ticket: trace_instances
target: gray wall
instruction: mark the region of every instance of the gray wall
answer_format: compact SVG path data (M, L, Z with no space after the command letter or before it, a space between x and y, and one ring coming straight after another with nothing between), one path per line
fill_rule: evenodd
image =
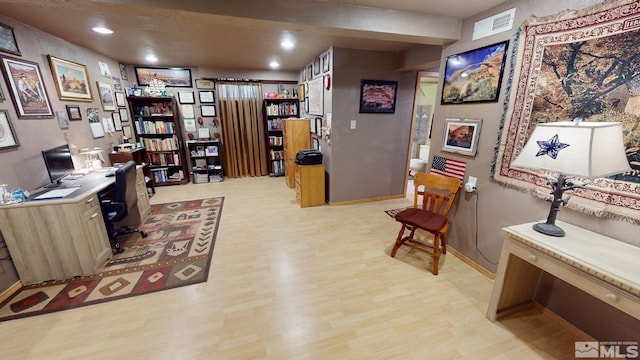
M452 226L447 236L448 244L483 267L495 272L505 233L501 229L507 226L546 219L550 207L549 203L528 194L511 189L490 180L490 170L494 155L494 147L497 142L500 122L503 111L507 76L504 78L499 101L495 103L448 105L436 105L430 154L439 154L468 162L466 175L478 177L477 193L462 193L453 211ZM520 24L533 15L539 17L551 15L567 9L583 8L600 2L560 0L548 1L521 0L509 2L486 13L464 21L460 40L443 50L441 75L444 71L444 60L447 56L503 41L512 39ZM580 291L551 277L544 277L537 296L540 302L599 339L622 340L635 334L637 339L638 321L598 301L594 301ZM479 118L483 119L477 155L473 158L442 152L442 137L437 135L444 133L444 122L445 118ZM620 221L594 217L564 207L559 213L558 219L620 240L640 246L639 226ZM471 40L475 21L515 7L517 11L513 30L475 41ZM586 308L573 306L580 303L588 304ZM438 95L442 90L442 75L439 84ZM512 52L513 44L512 40L509 45L508 54ZM603 314L607 314L607 322L603 324ZM507 60L506 75L510 67Z

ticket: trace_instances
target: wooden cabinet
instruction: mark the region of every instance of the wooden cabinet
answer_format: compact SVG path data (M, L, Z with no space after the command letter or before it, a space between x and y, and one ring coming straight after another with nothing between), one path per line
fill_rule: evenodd
M196 184L200 183L217 182L223 181L222 154L222 148L220 142L217 140L189 140L187 144L189 155L193 183Z
M21 204L0 207L0 227L20 279L24 285L38 283L45 281L66 279L81 275L96 274L112 256L111 248L100 207L100 201L97 193L92 192L72 201L56 200L32 201Z
M285 174L285 162L283 134L283 120L287 118L297 118L299 115L299 100L296 98L288 98L284 99L264 99L265 132L267 137L267 152L269 155L269 171L271 176L281 176Z
M295 177L296 199L297 203L302 207L316 206L325 204L325 177L324 166L323 164L313 165L298 165L294 163L295 169Z
M188 171L184 146L183 132L173 97L145 97L129 96L128 100L133 120L136 137L146 150L146 161L150 167L150 174L155 186L181 184L188 182Z
M295 187L295 158L298 151L301 150L310 149L310 123L309 119L286 119L282 121L283 125L283 143L284 161L285 177L287 185L291 188Z
M152 176L149 164L147 162L147 153L145 148L137 148L125 151L113 152L109 154L109 157L111 165L118 163L125 163L128 161L133 160L137 164L142 166L143 179L148 190L148 196L152 196L155 192L154 184L152 178Z

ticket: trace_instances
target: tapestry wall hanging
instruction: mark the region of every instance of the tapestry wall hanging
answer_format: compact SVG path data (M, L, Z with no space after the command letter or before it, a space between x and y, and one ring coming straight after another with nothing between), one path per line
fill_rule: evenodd
M611 177L595 179L575 179L575 183L587 183L586 188L571 191L572 198L566 206L597 216L612 216L640 224L640 52L636 51L640 38L640 0L607 1L588 9L564 12L552 17L535 18L524 23L516 36L512 59L504 113L491 176L496 182L526 191L543 198L549 197L550 190L546 177L558 175L538 171L513 168L510 164L520 152L536 124L560 121L568 121L578 118L588 121L622 122L625 147L632 171Z

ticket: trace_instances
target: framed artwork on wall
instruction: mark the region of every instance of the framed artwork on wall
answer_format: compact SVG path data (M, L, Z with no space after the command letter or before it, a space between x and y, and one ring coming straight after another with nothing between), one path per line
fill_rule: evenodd
M85 65L66 60L49 55L48 58L57 92L60 100L83 101L93 101L87 68Z
M120 114L118 111L112 113L112 117L114 125L115 130L117 131L121 131L122 129L122 124Z
M475 156L477 150L478 142L482 121L481 119L445 119L445 130L442 148L443 151L458 153L464 155Z
M326 52L323 56L322 54L322 72L324 73L329 71L330 69L330 52Z
M87 108L87 115L89 123L93 138L100 138L105 136L104 128L101 122L99 114L99 108Z
M82 115L80 109L80 107L75 105L66 105L66 109L68 114L69 120L73 121L82 120Z
M67 112L63 111L60 111L56 112L58 118L59 124L61 129L68 129L69 127L69 118Z
M214 81L213 80L205 79L197 79L195 80L196 88L199 89L214 89L215 85Z
M395 113L395 109L397 93L398 81L369 80L361 80L361 87L360 104L359 113Z
M201 105L201 115L204 117L215 117L216 115L216 106L214 105Z
M21 56L18 46L13 28L7 25L0 23L0 51L6 52L14 55Z
M199 99L200 103L215 103L215 93L212 89L211 91L199 91Z
M103 109L103 110L107 111L111 111L116 110L116 108L113 89L110 84L101 82L97 82L98 91Z
M178 98L180 103L183 104L195 104L194 92L190 91L181 91L179 92L178 93Z
M148 86L152 80L157 79L163 81L166 87L192 87L191 71L187 68L176 68L134 67L136 75L137 82L139 86Z
M9 148L18 147L19 143L9 117L8 111L4 110L0 110L0 149L5 149Z
M126 67L124 64L119 64L120 74L121 79L124 80L128 81L128 75Z
M129 139L133 138L132 137L131 126L129 125L124 125L122 128L123 133L123 137Z
M322 116L324 108L324 96L323 81L322 76L313 80L309 81L308 102L308 114L314 115L318 115Z
M125 107L126 105L126 98L123 92L115 92L115 96L116 104L118 107Z
M497 102L505 65L507 48L509 40L447 57L445 67L444 84L441 99L441 104L454 104L476 102Z
M2 69L6 82L11 94L14 106L19 118L23 119L34 118L52 118L54 114L46 90L38 63L12 57L2 56Z

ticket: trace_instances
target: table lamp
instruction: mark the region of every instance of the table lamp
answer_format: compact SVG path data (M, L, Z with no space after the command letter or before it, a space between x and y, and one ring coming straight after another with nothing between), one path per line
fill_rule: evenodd
M82 148L79 153L87 156L87 160L85 162L85 167L94 170L102 168L102 162L100 158L100 154L102 151L102 149L98 147L91 148L93 149L86 148ZM94 159L94 155L97 157Z
M557 180L549 179L547 180L552 189L553 198L549 214L545 223L538 223L533 226L534 230L547 235L561 237L565 235L564 230L554 224L561 205L566 205L569 199L562 199L564 191L579 187L584 188L584 184L574 184L570 179L570 175L586 178L592 178L605 177L631 170L625 154L622 132L622 122L582 122L578 119L573 121L538 124L520 153L510 165L514 167L543 170L558 174Z

